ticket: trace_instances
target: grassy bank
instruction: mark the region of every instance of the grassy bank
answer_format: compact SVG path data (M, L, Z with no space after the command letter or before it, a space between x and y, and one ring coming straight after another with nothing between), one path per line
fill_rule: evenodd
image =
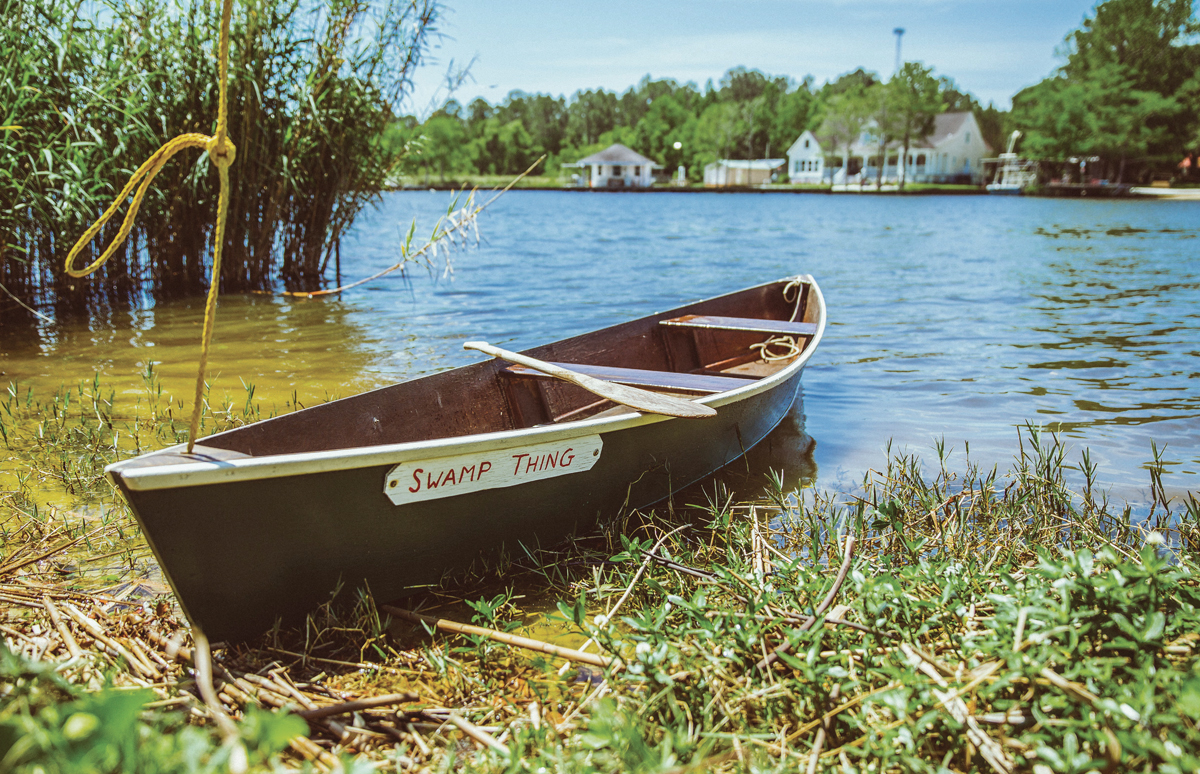
M990 467L954 466L938 448L928 475L912 455L884 458L853 493L792 492L767 483L762 499L739 503L710 484L652 513L635 513L554 551L523 552L402 603L433 615L572 648L567 660L482 636L435 632L363 593L354 607L317 610L302 629L273 631L253 643L215 648L215 697L205 703L198 690L190 632L160 582L129 513L98 475L111 458L174 441L176 405L151 388L142 400L121 405L98 383L49 396L12 391L0 403L6 449L0 594L6 650L0 657L0 767L18 770L178 771L382 765L388 770L563 771L775 771L818 770L991 771L1194 771L1200 768L1200 589L1200 502L1167 502L1160 465L1150 472L1154 504L1138 521L1127 506L1106 501L1086 456L1074 464L1055 438L1028 430L1006 475ZM245 422L265 413L250 400L208 413L209 428ZM1083 491L1071 492L1064 476L1073 465L1082 471ZM233 717L235 733L218 732L221 714Z

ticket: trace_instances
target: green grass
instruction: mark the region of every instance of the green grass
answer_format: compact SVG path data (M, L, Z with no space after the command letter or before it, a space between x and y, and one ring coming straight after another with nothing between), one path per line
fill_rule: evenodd
M224 742L206 719L188 671L176 664L153 687L160 702L181 702L188 712L149 707L129 664L93 649L83 661L69 659L39 609L10 607L5 636L21 654L0 656L0 756L16 771L205 771L225 767L236 753L254 770L308 765L283 745L300 730L332 755L395 767L482 771L822 771L1196 771L1200 765L1200 500L1170 501L1161 482L1167 464L1156 451L1149 513L1107 500L1086 452L1073 462L1058 438L1029 427L1008 470L953 460L940 444L929 467L914 455L888 456L851 493L793 491L767 480L762 498L739 503L714 484L691 490L665 511L630 514L564 546L511 553L404 604L578 648L589 637L618 662L606 670L573 667L481 637L447 636L389 620L367 594L352 608L322 607L301 629L272 631L256 642L218 651L217 664L255 691L249 676L278 670L314 700L413 691L420 700L297 725L278 696L265 706L229 699L241 741ZM106 503L110 526L95 554L140 539L127 511L96 477L105 460L176 439L169 396L157 395L150 380L147 398L119 407L98 382L42 399L16 390L1 404L13 470L25 469L26 481L0 502L6 538L0 568L86 530L66 506L31 513L14 491L36 501L38 487L71 487L76 503ZM167 609L93 617L123 641L138 641L170 663L149 633L186 637ZM93 591L80 576L64 576L46 559L0 577L0 594L26 594L29 582L82 601ZM482 748L444 721L451 710L492 735L505 749ZM262 414L250 401L210 414L209 423L238 423Z

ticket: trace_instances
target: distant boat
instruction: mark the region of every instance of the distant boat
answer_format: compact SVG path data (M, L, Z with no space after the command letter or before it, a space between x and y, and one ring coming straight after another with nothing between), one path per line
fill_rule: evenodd
M989 194L1008 195L1022 195L1031 186L1036 183L1037 177L1036 162L1028 161L1022 161L1015 152L1015 145L1022 133L1018 130L1014 130L1008 140L1006 151L998 157L999 166L995 181L986 186L986 190Z
M822 338L827 312L817 283L808 275L768 283L541 346L522 353L545 371L557 366L604 381L586 389L498 359L486 360L230 430L198 441L191 454L181 445L113 464L106 471L127 499L188 618L213 639L244 639L268 630L277 619L295 624L342 586L349 591L366 586L379 600L389 600L502 551L521 557L523 547L552 546L626 509L650 506L743 456L787 416L798 395L802 370ZM714 415L695 420L637 411L604 399L614 385L638 386L656 399L673 396L689 411Z

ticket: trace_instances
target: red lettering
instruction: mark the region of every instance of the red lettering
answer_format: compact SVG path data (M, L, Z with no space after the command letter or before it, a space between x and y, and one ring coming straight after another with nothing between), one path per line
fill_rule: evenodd
M569 448L561 453L560 464L563 467L569 466L573 461L575 457L573 453L573 448Z
M512 456L516 461L516 465L514 469L514 475L518 475L520 471L521 458L530 456L526 453L522 453L515 455Z
M475 478L475 466L473 465L469 467L463 466L460 472L459 479L460 482L469 480L474 482Z
M530 457L526 464L526 472L536 472L541 459L540 457Z
M416 483L416 487L409 487L410 493L415 493L419 491L421 487L421 481L419 477L421 473L424 473L423 469L417 468L413 473L413 478Z
M490 470L492 466L490 461L482 461L479 466L478 477L481 478L484 473Z
M439 486L440 482L439 478L435 474L429 473L431 474L427 474L426 487L428 489L435 489Z
M547 463L545 467L552 468L556 467L557 465L558 452L554 452L552 453L546 453L546 459Z
M441 485L445 485L448 483L452 485L457 483L454 469L452 468L444 474Z

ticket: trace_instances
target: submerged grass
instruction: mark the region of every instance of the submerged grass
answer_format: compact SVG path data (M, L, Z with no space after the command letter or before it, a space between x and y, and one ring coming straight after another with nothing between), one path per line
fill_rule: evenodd
M216 702L238 721L238 735L222 740L195 684L190 638L168 595L97 586L85 572L63 573L63 544L82 537L94 544L77 562L140 543L131 517L99 477L99 465L132 450L176 441L172 404L162 396L119 410L97 382L44 400L14 389L0 405L15 484L0 496L4 537L0 590L6 651L0 664L0 766L20 770L204 770L381 766L387 770L564 771L1120 771L1200 771L1200 566L1200 503L1173 503L1163 491L1161 457L1152 470L1149 515L1106 501L1087 453L1073 465L1058 438L1027 427L1009 472L954 462L942 445L928 468L915 455L893 454L852 493L792 491L779 476L763 497L747 503L710 484L700 505L633 514L555 550L514 549L510 556L404 603L423 612L610 656L606 669L561 660L479 635L449 635L402 620L364 590L351 607L324 606L299 629L276 629L253 643L216 648ZM209 414L209 423L236 424L261 412L251 402ZM35 508L39 490L52 485L68 491L75 507Z

